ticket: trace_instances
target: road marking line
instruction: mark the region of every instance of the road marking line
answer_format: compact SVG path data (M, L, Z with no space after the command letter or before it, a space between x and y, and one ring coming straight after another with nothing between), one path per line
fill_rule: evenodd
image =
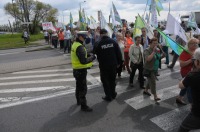
M16 85L31 84L47 83L58 82L64 82L75 81L75 78L67 78L65 79L61 79L47 80L43 80L29 81L24 81L12 82L0 83L0 86L3 86Z
M8 89L2 89L1 88L0 93L12 93L27 92L35 92L49 90L56 90L63 89L67 89L70 87L68 86L52 86L50 87L40 87L26 88L22 88Z
M54 70L56 69L48 70L40 70L32 71L34 70L28 71L13 72L12 74L21 74L34 73L42 73L55 72L60 72L73 71L73 69L71 68L69 69L58 69Z
M66 95L70 94L75 92L75 88L73 87L69 87L69 90L65 90L60 92L58 92L51 94L46 95L34 98L31 98L27 100L20 100L16 102L12 102L3 104L0 104L0 109L6 108L14 106L16 106L29 103L38 101L52 98ZM99 87L98 83L97 85L88 85L88 90Z
M190 105L185 105L187 106L184 106L180 108L178 108L163 114L150 119L150 120L158 126L165 131L171 131L179 127L181 123L187 115L189 113L190 109Z
M50 77L63 76L73 75L73 73L63 73L61 74L50 74L42 75L38 75L24 76L10 77L6 77L0 78L0 80L7 80L20 79L34 78L39 78Z
M155 104L155 102L153 98L153 94L152 96L149 97L151 98L144 96L146 95L141 95L139 96L138 96L125 100L126 103L132 107L137 110L148 106L154 104ZM180 91L180 88L179 90L177 85L175 85L173 86L159 90L157 92L158 96L162 99L160 100L163 101L173 97L177 96Z

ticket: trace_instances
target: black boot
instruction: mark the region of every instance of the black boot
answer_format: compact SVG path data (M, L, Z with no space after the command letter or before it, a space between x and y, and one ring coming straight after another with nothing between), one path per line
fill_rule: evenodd
M82 111L88 112L92 112L93 110L93 109L86 105L82 105L81 108Z

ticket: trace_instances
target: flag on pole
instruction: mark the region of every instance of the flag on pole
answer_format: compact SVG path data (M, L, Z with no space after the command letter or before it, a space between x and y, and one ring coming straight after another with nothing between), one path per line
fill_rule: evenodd
M115 18L111 7L110 16L112 19L112 28L116 27L115 26Z
M157 31L161 34L159 35L163 35L162 36L165 40L166 41L166 45L172 49L176 54L180 55L183 51L184 50L189 53L189 51L184 47L173 40L159 29L157 27Z
M152 13L151 18L151 25L156 28L158 27L157 13L156 10L156 4L154 0L153 0L151 6L151 15Z
M139 15L136 17L135 24L133 34L134 37L142 35L141 34L141 28L145 27L145 24L140 16Z
M145 19L147 23L148 25L149 23L149 15L146 13Z
M155 0L156 4L156 8L159 16L160 16L160 11L164 10L163 9L162 2L161 4L160 0Z
M136 17L135 25L133 33L134 37L136 36L140 36L142 33L141 32L141 28L145 27L147 31L147 35L150 39L153 38L153 27L147 24L138 13L137 19Z
M114 20L118 22L122 25L122 23L119 13L118 13L116 8L113 2L112 3L113 7L114 19Z
M172 34L177 35L181 38L187 43L187 41L188 41L184 30L176 19L170 14L168 14L167 23L166 28L166 32L167 30L169 34Z
M80 25L79 26L81 31L85 31L86 29L86 23L85 25L84 21L81 11L79 9L79 19Z
M194 27L194 28L198 27L196 21L195 17L195 13L193 12L191 12L191 13L188 20L188 25L186 26L190 27Z
M100 20L100 25L101 29L106 29L108 32L108 34L111 38L113 33L113 32L109 25L107 24L106 20L101 11L100 12L100 17L101 15Z
M73 18L71 12L70 13L70 28L73 28Z
M96 29L98 26L98 24L97 24L95 19L91 16L90 17L90 23L89 27L92 29Z
M87 24L90 25L90 20L87 16Z

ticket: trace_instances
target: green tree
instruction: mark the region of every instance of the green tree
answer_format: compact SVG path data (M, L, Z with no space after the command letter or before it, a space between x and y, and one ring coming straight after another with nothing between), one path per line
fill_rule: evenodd
M52 7L51 5L43 3L38 1L30 0L15 0L15 2L13 4L9 2L4 6L4 11L5 9L6 14L8 14L15 18L16 18L17 21L24 22L32 22L31 26L30 24L29 27L29 31L33 34L38 32L39 31L39 27L40 23L46 21L50 21L54 23L55 23L58 10Z

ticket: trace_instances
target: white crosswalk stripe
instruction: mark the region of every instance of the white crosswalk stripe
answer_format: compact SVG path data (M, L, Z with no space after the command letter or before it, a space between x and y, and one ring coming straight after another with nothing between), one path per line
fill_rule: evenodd
M171 131L180 126L181 123L187 114L189 113L190 105L185 106L180 108L177 108L171 111L158 116L151 119L150 120L165 131Z
M155 104L155 101L153 100L153 96L152 96L149 98L146 97L145 99L145 95L140 95L138 96L137 96L127 100L125 100L125 102L135 109L138 110L153 104ZM157 94L161 97L161 101L163 101L173 97L177 96L180 91L180 88L179 90L177 85L175 85L173 86L159 90L158 89Z
M75 91L75 80L73 76L72 69L70 68L63 69L57 69L39 70L35 70L16 72L13 73L8 76L2 76L0 79L0 94L9 94L8 97L0 97L0 109L24 104L28 103L42 100L61 96L74 93ZM170 131L176 129L180 124L184 117L189 111L189 106L186 106L179 108L173 105L167 104L166 106L170 107L169 111L148 119L164 131ZM143 95L141 90L140 94L128 99L124 100L127 104L133 108L133 110L142 110L148 108L148 106L155 105L155 101L153 100L153 96L149 98ZM180 90L177 85L177 84L172 86L163 88L157 91L158 94L161 99L160 104L164 104L166 100L173 98L178 95ZM88 85L88 89L92 89L101 86L101 84L99 72L99 68L94 67L88 70L87 79L89 83ZM122 94L129 91L134 91L139 90L134 88L130 89L127 89L128 85L129 75L127 72L123 72L121 78L125 78L128 80L122 84L119 83L116 88L118 95ZM162 80L164 77L168 82L167 77L173 74L181 72L178 70L170 71L169 68L166 72L165 70L159 72L161 76L157 77ZM30 93L34 93L37 92L48 92L37 96L28 96L20 97L12 94ZM68 82L73 82L74 86L68 85ZM63 85L58 83L63 83L67 81L67 85ZM51 86L48 86L49 83L56 84ZM26 85L31 85L30 87L26 87ZM180 64L176 63L176 66ZM162 81L157 83L163 83Z

